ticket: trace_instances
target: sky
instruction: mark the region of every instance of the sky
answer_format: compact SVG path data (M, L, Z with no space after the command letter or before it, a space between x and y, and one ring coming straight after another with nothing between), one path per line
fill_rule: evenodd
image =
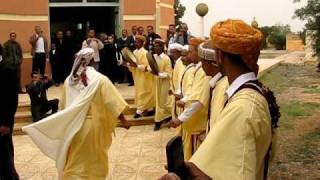
M200 17L196 14L195 9L197 4L203 2L207 4L209 8L209 12L204 18L204 31L206 36L208 36L211 26L215 24L216 22L230 18L233 19L241 19L250 24L255 16L260 26L269 26L277 24L290 24L292 32L297 32L302 30L304 26L304 22L298 19L293 19L295 9L300 7L306 5L307 0L303 0L299 3L293 3L293 0L180 0L181 4L183 4L186 8L185 14L182 21L187 23L192 34L196 36L200 36L201 32L200 23L201 22Z

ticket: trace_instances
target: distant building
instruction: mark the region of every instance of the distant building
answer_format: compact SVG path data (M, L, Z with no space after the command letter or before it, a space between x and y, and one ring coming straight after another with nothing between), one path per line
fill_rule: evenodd
M80 38L84 38L87 30L90 28L96 29L97 33L102 32L119 34L122 28L127 28L130 34L132 25L144 26L146 34L146 26L153 25L156 32L165 38L168 25L174 23L174 10L173 8L174 0L48 0L11 0L1 4L0 9L0 43L4 43L8 38L9 32L14 31L18 34L17 40L21 43L24 53L24 60L22 73L23 77L23 84L25 84L31 72L31 65L30 46L28 42L30 36L34 30L34 26L38 25L42 27L46 36L50 39L50 35L54 35L57 30L71 30Z

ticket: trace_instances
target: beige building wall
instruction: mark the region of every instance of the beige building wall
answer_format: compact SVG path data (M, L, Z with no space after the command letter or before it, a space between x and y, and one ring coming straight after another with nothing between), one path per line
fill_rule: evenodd
M9 33L13 31L17 33L17 41L21 43L24 55L24 60L22 66L22 84L23 86L30 81L30 78L32 61L30 53L29 37L34 33L34 27L37 25L41 26L46 37L50 40L49 15L49 0L1 0L6 2L0 4L0 43L2 44L9 39ZM148 25L152 25L157 33L160 34L163 39L166 39L166 32L169 24L174 23L174 10L173 8L174 0L120 0L119 20L120 27L128 29L128 32L131 33L131 26L135 25L144 27L146 33L146 28ZM49 75L50 73L50 67L47 63L46 70Z
M152 25L157 33L163 38L166 39L166 32L168 25L174 23L174 11L173 7L174 1L172 0L137 0L133 1L129 0L124 0L123 5L123 28L128 29L130 33L132 25L143 26L145 29L145 34L147 25Z
M9 0L4 3L1 3L0 8L0 43L2 44L9 39L9 33L13 31L17 33L17 40L21 45L23 50L24 56L22 67L22 84L23 86L30 81L31 68L32 62L30 52L29 38L32 34L35 26L38 25L42 27L45 35L48 39L49 33L48 10L48 1L40 0L29 0L25 1L19 0ZM47 65L47 70L49 69Z
M302 51L304 50L304 46L303 42L298 34L290 33L286 35L286 50L289 51Z

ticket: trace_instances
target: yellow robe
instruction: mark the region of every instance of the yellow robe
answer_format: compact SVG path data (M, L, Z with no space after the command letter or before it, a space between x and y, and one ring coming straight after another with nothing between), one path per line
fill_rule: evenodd
M155 107L155 80L154 76L150 73L143 72L136 68L132 67L129 68L132 73L135 85L135 103L137 107L137 109L142 111L150 109ZM146 56L147 52L144 48L142 48L134 51L134 55L136 56L138 65L142 65L145 67L149 67L149 64Z
M92 100L87 117L81 128L73 138L70 144L66 162L63 173L63 180L105 180L108 173L108 150L112 142L112 133L113 133L118 121L118 117L128 106L128 105L121 95L109 80L105 77L101 75L100 83L97 91ZM66 101L63 98L62 101Z
M155 122L160 122L166 119L167 118L171 117L172 102L172 98L170 97L168 92L171 86L172 70L171 61L170 59L167 55L163 54L162 55L155 58L158 66L159 72L160 73L165 73L169 76L166 78L159 78L159 76L156 76L156 107L155 118Z
M216 85L214 88L212 93L211 104L210 109L211 107L210 114L210 118L208 126L208 131L210 131L210 127L212 127L215 122L216 122L217 118L220 114L223 109L224 105L225 102L227 97L226 98L225 93L229 86L228 79L226 76L224 77L216 83Z
M179 89L180 89L180 84L181 78L183 74L186 67L182 62L182 61L180 57L176 62L175 66L173 70L172 81L172 90L175 91Z
M176 62L175 66L173 70L172 81L172 88L171 88L173 92L177 92L175 91L179 90L181 91L181 79L186 67L182 62L180 58L176 61ZM180 108L176 106L176 103L175 98L176 97L172 96L172 117L177 118L177 116L179 113L180 112L181 114L181 110L177 110L180 109Z
M226 106L213 124L210 131L205 140L191 159L191 162L195 163L200 169L215 180L262 180L263 178L264 163L265 155L268 150L272 136L270 115L267 102L264 97L254 90L250 89L242 89L231 98Z
M184 155L186 160L190 159L191 157L200 145L202 140L200 139L200 135L205 136L206 127L208 122L208 110L209 106L210 92L209 77L205 73L201 66L198 65L195 70L194 77L191 90L191 94L187 98L186 108L188 108L192 103L196 101L201 103L202 108L193 114L187 121L182 123L182 135L184 150Z

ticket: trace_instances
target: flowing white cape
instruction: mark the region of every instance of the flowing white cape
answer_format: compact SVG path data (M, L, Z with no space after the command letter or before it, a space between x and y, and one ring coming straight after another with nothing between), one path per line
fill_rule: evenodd
M99 75L96 71L90 68L87 69L88 85L89 86L80 88L76 86L72 87L68 86L68 77L66 81L66 102L65 109L42 120L36 123L23 127L22 130L27 133L44 154L56 161L56 165L59 175L59 179L62 179L63 171L65 165L67 153L72 140L75 134L79 131L82 126L87 114L92 100L98 88L99 84Z

